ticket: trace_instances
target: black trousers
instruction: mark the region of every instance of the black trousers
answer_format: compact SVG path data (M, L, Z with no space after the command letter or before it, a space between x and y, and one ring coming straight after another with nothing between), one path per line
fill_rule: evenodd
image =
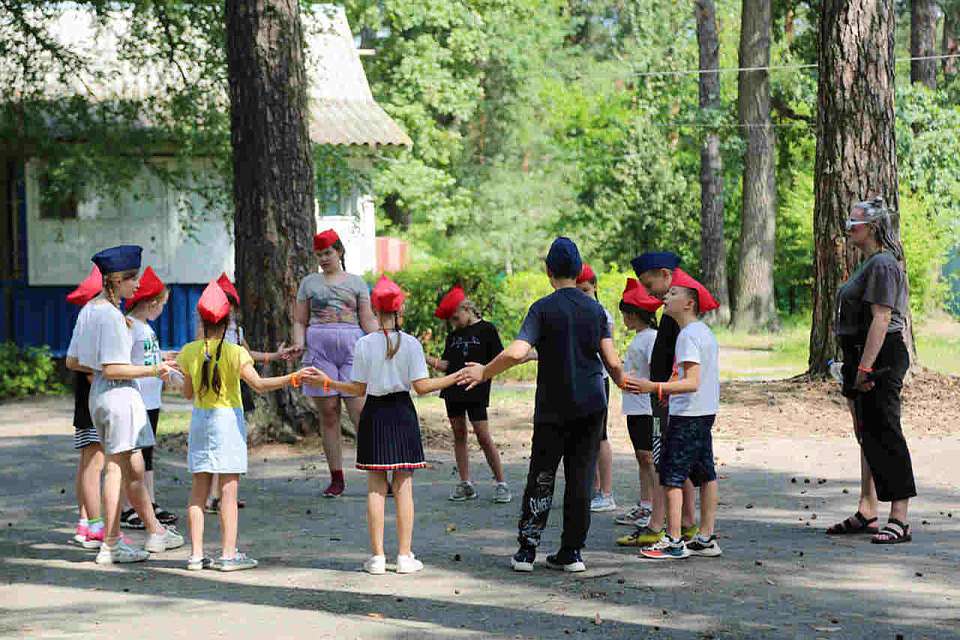
M565 483L561 547L580 550L584 545L590 524L590 504L596 459L603 426L604 411L586 416L560 423L540 422L534 424L530 463L518 529L518 541L523 546L538 546L552 506L556 475L560 461L563 460Z
M844 379L845 395L853 397L857 416L857 436L874 480L878 499L883 502L910 498L917 495L910 454L901 426L901 394L904 377L909 367L909 354L900 332L887 335L873 366L874 370L889 367L889 372L876 380L873 389L862 394L851 389L856 376L856 368L862 353L862 346L857 339L848 338L841 341L844 352Z

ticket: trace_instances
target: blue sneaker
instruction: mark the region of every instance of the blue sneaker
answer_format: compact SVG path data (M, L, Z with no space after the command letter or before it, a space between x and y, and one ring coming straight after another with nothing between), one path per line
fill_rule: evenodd
M534 569L534 565L536 554L536 547L530 546L521 546L511 559L511 565L514 571L521 572L532 572Z
M642 548L640 552L641 556L651 559L660 560L675 560L689 558L690 552L682 538L678 539L673 539L665 533L661 540L650 546Z
M557 553L547 557L546 562L549 568L566 572L582 572L586 570L586 566L582 559L581 554L579 549L571 549L561 548Z

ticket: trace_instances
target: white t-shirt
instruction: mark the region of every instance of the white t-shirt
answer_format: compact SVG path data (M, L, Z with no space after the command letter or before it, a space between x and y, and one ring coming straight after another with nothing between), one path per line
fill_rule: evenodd
M392 359L386 359L386 340L382 330L364 336L356 342L352 370L352 380L367 384L366 391L368 395L381 396L392 393L411 390L411 382L429 377L428 371L422 346L417 339L400 331L400 347ZM396 343L398 333L392 331L389 335L392 344Z
M624 363L625 373L637 378L650 379L650 363L653 347L657 334L656 330L648 327L636 334L628 347ZM622 397L622 410L624 415L652 415L652 410L650 394L635 394L623 392Z
M131 364L131 356L133 337L120 310L108 302L91 302L84 306L79 313L68 349L67 356L76 358L80 365L100 372L105 364Z
M692 393L672 394L669 400L670 415L685 416L704 416L717 414L719 409L719 355L717 341L708 326L700 321L696 321L682 328L677 339L675 357L680 378L685 378L683 362L699 363L700 367L699 387L697 391Z
M128 316L132 322L133 345L131 355L131 362L135 365L144 365L151 366L162 362L162 355L156 334L149 324L134 317ZM147 410L157 409L161 408L161 401L163 382L159 377L145 377L136 380Z

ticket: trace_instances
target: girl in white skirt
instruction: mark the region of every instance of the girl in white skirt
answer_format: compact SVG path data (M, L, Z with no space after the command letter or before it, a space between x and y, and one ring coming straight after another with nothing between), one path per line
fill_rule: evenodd
M183 545L183 539L173 527L163 527L156 518L144 480L144 461L139 449L155 444L144 404L135 380L146 377L168 377L173 367L164 362L142 367L130 364L133 341L130 327L119 308L121 298L130 298L138 288L142 248L138 246L124 245L102 251L92 258L103 276L103 292L83 308L77 320L68 353L67 366L73 370L93 374L89 400L90 413L106 456L103 495L106 533L96 560L98 564L126 563L146 560L151 552L163 552ZM145 549L135 549L121 540L119 528L121 484L133 506L143 521L148 534Z
M422 346L416 338L400 331L404 295L401 289L386 277L382 277L373 289L371 300L382 330L362 337L356 343L350 382L333 380L321 371L323 390L333 389L357 397L366 396L358 427L356 468L368 471L367 517L372 555L362 566L370 574L383 574L387 571L384 547L384 514L388 483L387 473L393 471L392 485L397 511L398 552L396 566L397 573L415 573L424 567L412 552L412 537L414 518L412 483L413 469L426 467L417 414L410 396L411 386L420 396L456 384L457 374L430 379Z
M187 344L180 352L178 359L184 377L183 395L194 402L188 441L188 470L194 475L188 512L192 552L187 565L188 570L216 568L222 571L244 570L256 567L258 562L237 550L238 520L237 496L239 476L247 471L246 429L239 381L244 380L256 393L264 393L290 385L298 388L302 381L320 382L315 369L307 368L293 374L262 379L254 367L252 358L246 349L225 339L231 308L227 296L216 282L211 281L198 301L198 311L202 321L204 338ZM203 551L204 506L215 473L219 475L222 552L218 561L205 557Z

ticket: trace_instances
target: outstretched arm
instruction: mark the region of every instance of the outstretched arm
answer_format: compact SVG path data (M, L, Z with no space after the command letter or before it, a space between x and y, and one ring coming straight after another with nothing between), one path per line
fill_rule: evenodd
M523 362L532 348L531 344L523 340L515 340L509 345L489 363L485 365L470 363L456 374L458 378L458 384L465 386L469 390Z
M412 381L411 386L418 395L425 395L440 390L444 389L457 383L459 377L457 372L440 378L425 378Z

